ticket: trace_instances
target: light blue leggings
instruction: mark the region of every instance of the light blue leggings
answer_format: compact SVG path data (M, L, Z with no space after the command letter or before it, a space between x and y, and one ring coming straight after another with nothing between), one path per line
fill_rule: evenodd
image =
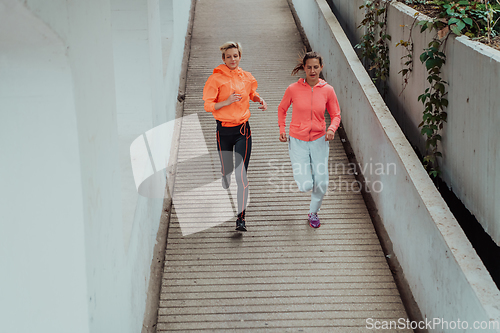
M309 212L318 212L322 203L324 196L327 191L329 178L328 169L329 142L325 140L325 135L314 141L304 141L291 137L289 143L289 154L292 165L294 178L300 191L307 192L312 190L310 208Z

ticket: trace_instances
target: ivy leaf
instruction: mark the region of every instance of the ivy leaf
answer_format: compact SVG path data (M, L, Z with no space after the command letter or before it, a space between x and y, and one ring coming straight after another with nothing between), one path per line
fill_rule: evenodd
M440 64L440 59L428 59L425 63L427 70L428 70L434 67L438 67Z
M463 19L464 22L470 26L472 26L473 22L474 21L470 18L467 17Z
M427 53L422 53L420 56L420 60L423 64L428 58L428 57Z
M458 25L453 25L452 24L451 29L453 32L454 33L459 36L461 35L461 31L460 30L457 26Z
M427 136L429 138L431 137L433 133L432 129L428 128L423 128L422 130L422 134Z
M421 33L425 31L426 30L428 26L428 22L427 21L423 21L424 23L422 25L421 29Z
M444 94L445 88L443 84L441 83L436 83L434 87L434 89L441 92L441 94Z

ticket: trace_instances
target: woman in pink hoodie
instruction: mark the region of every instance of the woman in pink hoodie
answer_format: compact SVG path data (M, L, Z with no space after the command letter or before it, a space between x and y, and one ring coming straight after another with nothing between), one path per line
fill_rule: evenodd
M250 116L249 101L257 102L262 105L258 109L267 110L267 104L256 91L258 85L256 80L250 73L243 70L239 67L242 51L239 43L227 42L220 47L223 63L213 70L213 74L207 79L203 92L204 107L206 111L212 113L217 123L217 146L221 163L222 185L225 189L229 188L231 176L234 169L238 189L237 191L238 213L235 230L246 231L245 218L245 212L248 201L248 180L246 174L248 167L252 145L251 131L248 121ZM233 150L235 157L235 168L233 164Z
M328 169L329 141L333 140L335 132L340 124L340 108L333 87L319 77L323 67L322 57L317 52L307 52L302 60L292 71L293 76L300 70L305 70L306 79L300 79L287 88L278 109L278 120L280 131L279 141L287 143L286 126L286 116L289 106L293 104L292 118L289 131L289 154L292 165L294 177L300 191L305 192L312 191L308 220L311 227L316 228L320 227L320 220L318 214L323 198L327 191L329 178ZM324 115L325 109L330 113L331 123L327 130Z

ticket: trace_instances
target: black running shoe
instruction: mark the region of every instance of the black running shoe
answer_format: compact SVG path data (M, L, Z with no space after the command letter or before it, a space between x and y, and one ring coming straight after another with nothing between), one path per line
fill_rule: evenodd
M245 224L245 218L243 217L238 217L236 221L236 230L239 231L247 231Z

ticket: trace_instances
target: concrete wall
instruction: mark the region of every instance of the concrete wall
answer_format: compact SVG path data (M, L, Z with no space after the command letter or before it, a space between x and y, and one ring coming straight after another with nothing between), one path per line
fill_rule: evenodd
M500 85L500 52L463 36L458 38L451 37L446 44L447 63L444 67L444 79L450 83L448 87L448 121L442 133L443 139L441 149L443 156L442 163L443 179L481 224L494 241L500 245L500 206L496 204L499 200L500 168L497 157L500 149L500 135L498 129L500 113L500 96L497 92ZM416 99L428 87L427 74L419 59L420 55L435 33L420 33L420 27L413 28L412 37L414 44L414 68L407 87L403 92L403 80L400 71L404 62L401 58L406 52L404 48L394 46L401 40L409 40L410 29L415 19L415 10L394 0L389 7L387 33L393 37L388 49L391 62L387 102L391 111L411 143L424 152L425 140L417 126L422 120L423 105ZM335 15L342 18L341 22L352 44L358 44L364 29L356 29L363 17L364 11L359 9L364 0L328 0L332 5ZM420 14L418 20L427 18Z
M322 54L325 60L324 74L327 81L335 87L342 112L343 124L361 167L365 169L364 176L369 184L377 183L377 188L368 185L384 225L393 244L393 249L423 316L430 319L439 318L449 321L466 321L472 326L475 321L500 321L500 295L490 276L426 173L410 145L367 74L341 27L325 0L294 0L294 4L312 48ZM429 331L445 332L454 330L437 327ZM396 165L396 170L388 169L392 165Z
M0 332L139 332L142 326L151 261L162 208L162 198L146 198L138 195L130 165L130 145L135 138L151 128L174 118L181 65L191 2L182 0L53 0L0 0L0 151L3 163L0 168L0 285Z

